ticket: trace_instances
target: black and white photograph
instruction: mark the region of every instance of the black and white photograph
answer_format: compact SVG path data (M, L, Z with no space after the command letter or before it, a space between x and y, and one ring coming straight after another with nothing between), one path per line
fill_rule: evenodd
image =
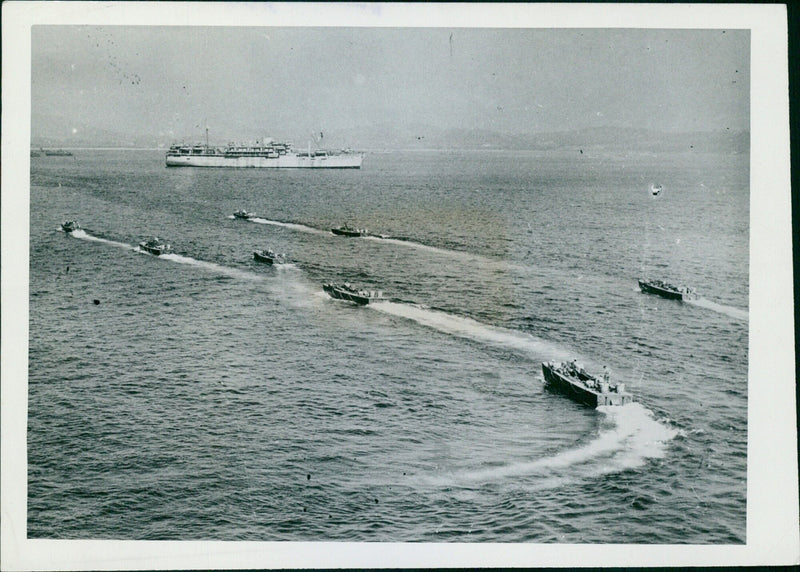
M779 6L609 5L508 5L43 3L3 5L2 364L3 569L117 569L283 567L592 566L798 563L797 476L785 11Z

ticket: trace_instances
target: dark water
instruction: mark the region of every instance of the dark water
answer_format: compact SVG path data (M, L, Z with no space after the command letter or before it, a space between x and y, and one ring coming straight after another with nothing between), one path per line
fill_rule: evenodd
M746 524L749 164L746 156L499 152L404 152L368 155L361 171L304 171L165 169L162 153L146 151L77 151L74 156L31 159L28 536L40 538L629 543L744 543ZM638 399L632 406L595 411L543 390L540 361L574 357L596 372L606 363ZM330 279L382 290L393 301L361 308L326 297L320 285ZM645 275L694 286L703 297L691 305L640 293L635 279ZM254 263L251 251L269 246L288 253L293 264L271 268ZM138 242L154 234L173 244L176 253L158 258L136 251ZM344 221L394 238L335 238L327 229ZM58 230L60 222L75 217L86 230L70 236ZM233 220L229 215L239 207L259 213L256 221ZM665 185L658 198L648 192L652 182Z

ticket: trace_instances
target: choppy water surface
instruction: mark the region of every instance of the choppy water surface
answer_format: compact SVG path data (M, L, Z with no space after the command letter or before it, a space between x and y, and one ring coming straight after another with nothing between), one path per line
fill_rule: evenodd
M747 413L748 158L707 154L636 155L560 152L403 152L369 155L359 171L303 171L166 169L159 151L77 151L74 156L31 159L28 534L33 538L629 543L741 543L745 541ZM541 361L574 357L594 371L607 364L638 400L630 407L593 410L542 390ZM345 281L384 292L390 301L362 308L330 299L321 290L324 281ZM702 297L691 305L640 293L635 281L643 275L694 286ZM252 261L252 251L268 247L288 254L292 264L269 268ZM156 257L140 252L137 243L154 234L173 244L174 254ZM348 239L328 232L345 221L384 237ZM59 231L60 222L75 218L85 227L71 236ZM238 207L258 213L249 222L230 218ZM657 198L648 191L653 181L665 185Z

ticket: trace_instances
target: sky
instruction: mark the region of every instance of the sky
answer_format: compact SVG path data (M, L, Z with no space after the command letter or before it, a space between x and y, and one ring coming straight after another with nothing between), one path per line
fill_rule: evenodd
M200 137L206 125L217 139L266 136L287 137L321 131L356 130L378 125L492 130L510 134L549 132L609 126L678 132L749 129L750 33L746 30L395 28L62 26L34 26L32 30L31 94L32 136L78 136L99 131L169 138Z

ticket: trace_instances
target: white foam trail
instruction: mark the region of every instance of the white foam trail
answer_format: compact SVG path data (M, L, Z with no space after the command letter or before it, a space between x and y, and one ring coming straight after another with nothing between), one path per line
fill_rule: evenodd
M198 260L188 257L172 253L160 254L160 258L180 263L199 267L233 277L254 280L260 280L264 278L257 274L208 262ZM96 237L87 233L83 230L72 231L72 236L80 239L98 242L137 252L144 254L148 254L139 247L128 244L102 238ZM292 263L285 266L296 267Z
M415 242L390 238L383 238L375 236L366 236L365 239L393 244L430 252L467 259L480 259L491 260L479 255L473 254L466 252L444 249Z
M680 432L654 419L652 412L638 402L622 406L598 407L598 411L607 416L609 426L601 429L596 438L588 443L544 458L504 466L433 477L425 480L440 486L463 483L492 482L513 477L536 476L538 484L549 483L548 487L559 486L574 480L586 479L640 467L649 459L664 457L668 442Z
M423 325L445 333L519 351L538 359L566 360L575 353L557 347L546 341L525 333L487 325L469 318L461 317L411 304L397 303L388 301L369 305L367 307L389 314L411 320Z
M317 234L328 234L324 231L300 224L288 223L266 219L258 217L255 217L247 220L259 224L265 224L283 227L308 233Z
M365 239L393 244L415 249L434 253L471 262L479 262L484 265L495 267L502 270L531 271L529 267L489 257L474 253L440 248L415 242L390 238L385 238L378 236L366 236Z
M279 299L285 304L297 308L302 308L321 307L322 301L319 294L323 292L315 291L315 287L303 281L298 280L291 273L287 274L280 273L278 282L271 283L274 296ZM282 268L288 265L277 265L276 268Z
M487 264L494 264L509 268L521 269L525 268L477 254L440 248L411 241L402 240L376 235L360 237L368 240L384 242L424 251L430 252L471 261L480 260ZM270 220L259 217L255 217L247 220L259 224L265 224L287 228L313 234L330 234L330 232L299 224ZM236 218L231 215L227 218Z
M232 277L253 280L260 280L264 278L257 274L233 268L227 267L213 263L199 260L173 253L161 254L159 258L168 260L183 264L191 265Z
M700 298L695 300L686 300L687 303L706 308L729 316L739 320L748 321L749 319L749 312L739 308L718 304L704 298Z
M71 233L73 237L85 240L99 242L121 248L129 250L138 250L138 247L123 243L111 240L96 237L87 233L83 230L75 230Z

